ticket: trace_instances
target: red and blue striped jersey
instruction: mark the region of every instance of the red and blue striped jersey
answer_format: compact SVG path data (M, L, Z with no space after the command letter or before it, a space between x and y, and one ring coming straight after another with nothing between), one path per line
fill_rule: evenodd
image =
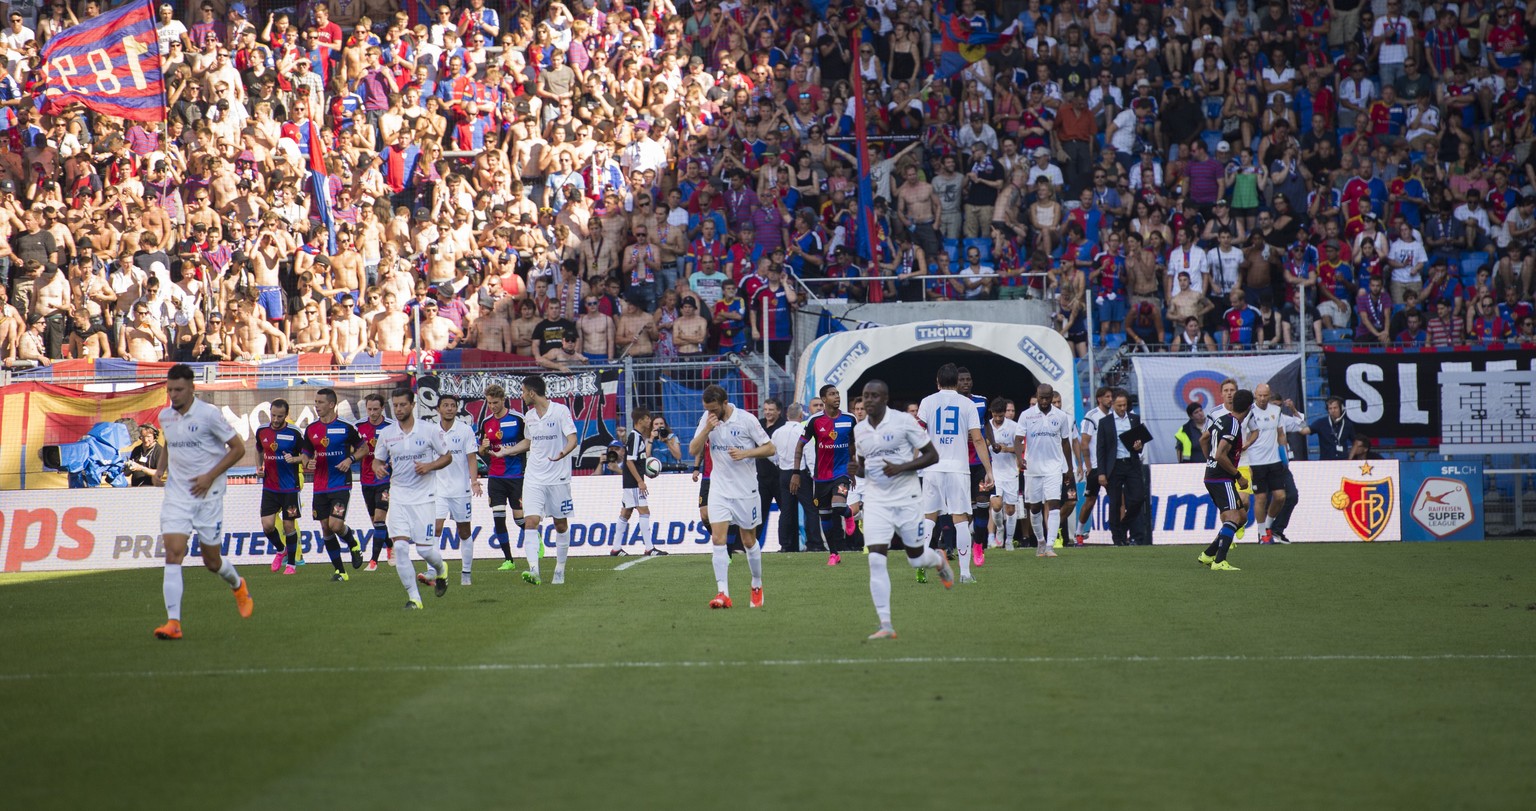
M818 482L830 481L849 475L848 468L851 455L853 433L856 422L851 414L841 413L834 417L824 412L807 421L802 442L813 442L815 451L814 479Z
M359 464L360 475L359 480L363 486L377 486L389 483L389 475L386 467L386 473L381 476L375 474L373 469L374 451L377 444L379 434L388 426L393 423L386 419L376 425L366 420L357 424L356 429L361 441L366 445L367 452Z
M984 434L989 421L987 402L986 398L972 393L968 398L977 406L978 416ZM967 436L965 440L968 450L968 464L973 467L982 464L973 445Z
M299 455L304 452L305 444L303 435L294 426L286 425L276 429L269 425L259 428L256 433L256 441L261 463L263 489L268 492L289 493L299 492L302 485L299 462L284 462L283 457L290 454Z
M344 472L336 467L362 443L359 433L353 425L337 418L330 423L314 422L305 428L304 437L307 444L307 454L314 457L314 492L318 494L349 490L351 486L350 469Z
M524 417L518 412L510 410L500 418L489 416L481 423L479 434L483 442L488 443L491 451L499 450L503 445L514 445L524 439ZM526 454L519 454L511 457L502 457L490 456L487 461L487 476L493 478L511 479L523 477Z

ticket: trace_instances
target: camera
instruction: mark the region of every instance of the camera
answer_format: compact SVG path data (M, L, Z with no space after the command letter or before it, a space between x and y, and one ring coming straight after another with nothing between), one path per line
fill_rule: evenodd
M665 439L670 437L671 433L670 428L663 427L657 431L657 437L661 439Z

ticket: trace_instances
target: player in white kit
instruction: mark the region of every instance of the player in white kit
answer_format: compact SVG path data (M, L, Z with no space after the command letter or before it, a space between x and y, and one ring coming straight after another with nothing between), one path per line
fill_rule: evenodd
M1020 415L1019 426L1025 442L1024 473L1024 502L1030 513L1030 520L1037 539L1037 557L1056 557L1053 544L1061 524L1061 493L1069 486L1074 486L1072 459L1073 420L1063 409L1053 407L1053 387L1042 383L1037 389L1036 404Z
M1017 517L1016 513L1021 501L1019 477L1019 424L1009 415L1015 404L1004 398L996 398L989 405L989 419L991 460L993 473L996 478L994 491L989 503L989 539L991 548L1011 549L1014 540Z
M446 566L438 549L434 530L436 522L436 473L451 463L442 429L438 425L415 419L414 395L408 390L400 389L392 392L391 405L397 420L379 433L374 452L374 472L380 476L389 475L391 480L390 507L386 522L393 547L395 567L409 597L405 609L422 609L422 605L410 549L413 544L435 574L434 592L439 598L447 592Z
M569 547L568 520L574 511L571 493L571 456L578 448L578 438L573 418L567 406L548 400L544 377L532 376L523 380L524 428L529 444L526 459L524 499L525 554L530 568L521 575L526 582L537 586L541 583L539 556L542 545L541 525L544 517L552 517L555 530L556 564L551 583L558 586L564 584L565 566Z
M854 428L854 468L862 473L863 530L870 567L870 591L881 627L869 639L896 639L891 617L890 599L891 593L887 554L893 538L900 539L912 568L935 567L946 589L953 586L953 575L943 554L924 542L920 536L922 516L918 506L921 486L916 471L936 464L940 457L927 432L911 416L888 408L889 390L882 380L868 380L861 393L866 416Z
M250 618L254 607L245 580L239 576L231 562L222 555L224 500L227 470L244 456L244 441L224 419L218 408L195 397L194 371L183 363L169 369L166 386L170 407L161 410L159 420L165 443L156 472L156 480L164 482L161 529L165 552L163 595L168 621L153 632L161 640L181 640L182 567L193 537L197 537L204 566L231 586L240 617Z
M461 555L461 586L471 586L474 543L471 516L471 498L482 495L482 486L478 472L478 441L467 419L460 419L460 399L454 394L441 394L438 405L439 426L443 430L446 450L452 458L449 465L436 472L436 520L434 526L434 538L442 538L445 523L450 520L455 522ZM428 570L417 578L422 582L434 581L437 573L430 565Z
M1253 497L1253 519L1260 544L1272 543L1270 526L1284 508L1286 499L1286 470L1280 455L1280 446L1285 440L1285 432L1282 426L1283 412L1279 404L1271 402L1271 387L1265 382L1254 387L1254 403L1243 423L1244 438L1242 459L1251 470L1250 478Z
M726 546L729 527L737 526L751 574L750 608L763 608L762 567L762 547L757 541L757 529L762 519L755 459L773 457L775 448L760 422L745 411L729 403L724 388L713 384L705 388L702 398L705 409L689 447L690 456L698 460L708 451L711 464L711 479L707 505L710 522L713 562L718 594L709 602L710 608L732 608L728 585L729 553Z
M924 398L919 405L919 420L924 424L940 460L924 472L922 490L922 540L930 546L937 516L942 513L950 514L955 527L956 549L960 565L959 583L976 583L971 573L971 512L972 502L968 444L973 447L984 469L984 476L979 488L983 492L992 489L993 483L990 454L981 432L981 423L975 403L957 391L959 374L956 365L946 363L937 372L937 392Z

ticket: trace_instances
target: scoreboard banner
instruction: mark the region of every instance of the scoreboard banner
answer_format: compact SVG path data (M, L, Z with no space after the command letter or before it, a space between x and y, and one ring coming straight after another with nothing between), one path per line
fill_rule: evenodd
M160 488L97 488L42 492L28 491L6 493L0 504L0 572L22 572L141 568L163 565L159 520L164 490ZM709 553L709 529L699 521L698 486L688 475L661 475L649 482L652 542L672 554ZM615 475L573 477L572 498L576 510L569 523L570 556L605 556L621 540L616 538L622 479ZM275 550L269 549L259 521L260 485L230 485L225 500L222 548L237 566L255 566L268 564ZM492 518L486 497L472 499L476 559L501 560L504 553L490 542ZM308 561L324 570L326 559L310 509L312 495L307 487L302 495L301 544ZM369 538L373 528L364 510L360 487L354 484L348 521L361 538ZM776 510L759 531L768 552L777 551ZM624 547L637 556L641 549L637 521L632 521ZM546 557L554 554L553 522L546 522L541 535ZM456 568L460 553L458 543L440 540L439 546ZM512 531L515 559L522 560L518 531ZM398 585L393 575L382 575L392 589Z
M1403 502L1414 493L1404 495L1399 462L1390 460L1361 461L1291 462L1290 467L1300 497L1286 534L1297 542L1374 542L1403 540ZM1219 516L1204 486L1204 464L1159 464L1151 466L1150 508L1153 544L1209 544L1219 527ZM1100 498L1095 508L1095 528L1090 534L1090 543L1112 543L1107 527L1108 498ZM1241 542L1256 542L1252 532Z
M1503 373L1531 372L1536 355L1530 348L1457 349L1453 351L1360 352L1330 351L1324 356L1330 393L1343 399L1345 412L1358 430L1388 446L1415 446L1438 445L1444 437L1462 450L1445 452L1520 453L1536 451L1530 443L1536 440L1536 421L1530 416L1536 402L1527 384L1522 405L1506 400L1521 393L1515 379L1476 391L1463 383L1477 383L1484 373L1500 373L1499 381L1504 381ZM1442 401L1443 383L1448 385L1449 401ZM1461 373L1480 373L1472 376L1449 377ZM1526 373L1527 382L1536 377ZM1484 383L1497 379L1489 375Z
M41 53L44 88L43 113L57 116L77 102L98 113L139 121L162 121L166 114L163 76L152 4L147 0L136 0L69 28L50 38Z

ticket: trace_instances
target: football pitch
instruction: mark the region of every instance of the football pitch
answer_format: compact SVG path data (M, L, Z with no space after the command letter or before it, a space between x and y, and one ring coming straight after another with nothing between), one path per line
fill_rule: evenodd
M1242 573L1214 574L1195 564L1195 547L1065 550L1053 561L1022 552L991 553L974 586L918 585L899 554L890 560L897 641L864 642L876 627L862 555L829 569L820 554L765 556L766 608L746 609L746 560L732 560L733 610L709 611L713 582L708 555L645 560L573 558L564 587L532 587L480 560L474 586L451 590L407 614L397 576L388 568L335 585L319 560L289 578L246 566L257 611L240 621L226 586L200 568L187 569L183 642L156 642L149 631L163 620L159 569L63 576L0 576L0 780L12 809L745 808L1531 809L1536 806L1536 542L1237 546L1232 559Z

